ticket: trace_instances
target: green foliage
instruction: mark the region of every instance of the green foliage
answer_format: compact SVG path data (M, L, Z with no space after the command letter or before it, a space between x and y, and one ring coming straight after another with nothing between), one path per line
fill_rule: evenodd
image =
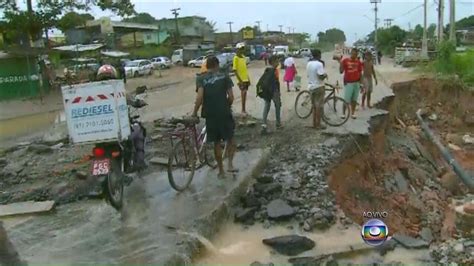
M94 17L90 14L86 13L84 14L80 14L73 11L67 13L62 17L58 21L56 27L62 31L64 32L68 30L73 29L78 26L82 26L86 24L86 22L90 20L94 20Z
M436 61L433 64L433 70L437 73L447 75L456 75L467 84L474 85L474 51L472 50L465 53L459 54L455 53L456 48L454 44L449 41L445 41L438 46L438 53Z
M456 27L456 29L462 29L470 27L474 27L474 15L470 15L472 16L466 17L460 20L455 23ZM449 32L450 25L448 24L445 31L448 32Z
M393 54L396 47L402 45L409 33L397 26L393 26L385 29L379 29L377 34L378 40L377 47L385 54ZM375 36L374 31L368 36L370 42L374 43Z
M206 22L205 23L210 27L212 32L216 32L216 27L215 27L217 24L218 23L214 21L206 20Z
M165 56L169 57L171 56L173 51L173 47L166 45L148 45L138 48L134 48L127 51L131 54L132 59L133 58L150 58L158 56Z
M427 30L427 37L431 39L435 37L436 29L437 29L437 25L433 23L431 24L430 24Z
M122 20L125 22L129 22L145 24L156 24L157 22L156 18L151 15L148 13L139 13L134 16L129 18L126 18Z
M416 25L412 33L412 38L416 40L421 40L423 35L423 27L419 24L417 25Z
M423 36L423 27L419 24L415 26L414 30L410 33L412 38L415 40L422 40ZM437 25L433 23L429 25L429 26L427 29L427 38L431 39L435 37L437 26Z
M341 30L336 28L331 28L333 29L329 29L324 32L319 32L317 36L318 36L318 41L321 43L330 43L332 44L343 43L347 40L346 39L345 33Z
M57 67L58 66L60 65L61 61L61 53L57 51L51 51L48 55L48 57L53 66Z
M19 34L27 34L34 39L39 38L43 30L57 25L59 17L64 11L79 10L90 10L94 5L103 10L110 10L120 16L131 15L135 13L133 4L128 0L115 1L107 0L86 0L82 1L64 0L48 0L36 1L37 5L33 7L33 0L26 0L27 11L21 10L16 3L17 1L9 1L6 4L5 0L1 0L0 6L3 12L4 25L2 27L2 31L11 37L15 37Z
M318 49L322 51L323 52L328 52L333 50L334 48L334 44L326 42L319 42L317 43L312 43L310 46L310 48L314 49Z

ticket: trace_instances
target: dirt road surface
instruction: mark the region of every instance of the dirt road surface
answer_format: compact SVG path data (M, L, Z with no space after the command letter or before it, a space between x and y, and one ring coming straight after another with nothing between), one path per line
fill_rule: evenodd
M191 189L184 193L178 194L170 188L164 171L155 171L142 178L135 181L126 189L124 210L119 213L102 201L88 200L59 206L56 212L47 215L5 219L5 225L21 256L28 261L39 263L162 263L175 260L180 261L189 261L194 238L193 231L213 236L211 232L223 219L222 213L226 214L226 204L233 198L252 175L264 158L262 150L244 150L236 155L236 166L240 171L235 179L227 180L222 185L216 180L214 172L205 167L198 173ZM179 117L188 113L192 110L195 94L195 74L199 70L179 67L163 72L161 78L140 78L129 80L127 87L130 92L138 85L146 85L151 88L146 97L149 106L143 112L143 117L147 122L164 117ZM282 116L285 128L281 133L269 127L275 134L268 139L279 138L269 143L279 144L293 137L314 135L316 143L323 140L317 131L304 128L311 123L295 117L293 107L297 92L288 92L282 83ZM375 109L360 111L360 118L350 121L340 129L328 129L327 133L348 134L369 134L369 119L387 111ZM257 118L261 117L263 110L263 102L255 96L255 84L263 71L263 62L257 61L250 64L250 76L253 84L250 88L247 105L249 114ZM331 60L329 52L323 56L327 63L330 82L342 81L337 62ZM373 103L380 102L391 93L387 86L381 83L376 88ZM298 72L302 75L303 90L306 86L305 59L297 59ZM248 143L259 142L258 127L253 128L252 139L247 139ZM240 95L236 89L237 99L233 107L235 113L240 113ZM270 113L270 121L274 118L273 106Z

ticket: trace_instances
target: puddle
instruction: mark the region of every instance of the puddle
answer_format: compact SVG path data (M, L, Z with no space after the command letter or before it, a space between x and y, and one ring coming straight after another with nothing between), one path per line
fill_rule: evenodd
M312 250L300 254L295 257L301 257L310 256L315 257L319 255L341 253L353 249L353 252L342 255L335 256L339 262L346 263L360 263L364 264L376 262L383 263L395 262L396 261L404 263L421 263L421 260L427 256L428 250L409 250L402 248L398 248L393 251L389 252L383 257L371 247L366 245L362 240L360 236L360 229L356 226L349 227L349 229L341 230L334 226L328 230L323 232L303 233L297 229L291 230L285 227L273 227L269 229L265 229L260 225L253 226L245 230L241 225L231 223L223 226L221 230L211 243L209 240L202 241L205 249L196 258L193 263L197 265L249 265L253 262L258 261L262 263L268 263L272 262L276 265L289 265L288 260L290 257L274 253L271 249L262 243L262 239L289 234L294 234L303 235L311 239L316 242L316 247Z
M25 116L3 120L0 121L0 140L5 140L10 138L14 138L44 131L48 129L52 126L61 122L65 122L65 116L64 111L60 110L54 111Z

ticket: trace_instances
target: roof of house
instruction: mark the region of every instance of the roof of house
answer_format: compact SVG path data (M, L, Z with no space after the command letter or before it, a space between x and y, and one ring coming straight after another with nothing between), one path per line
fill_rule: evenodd
M131 22L111 21L112 27L123 28L133 29L150 30L157 30L159 29L158 25L147 24L135 23ZM88 21L86 24L87 27L101 26L101 21L100 19L98 20ZM80 28L84 28L82 27L77 27Z
M98 43L99 44L90 44L84 45L80 44L76 45L71 45L55 47L52 49L63 51L80 52L96 50L105 46L106 45L102 44Z
M178 17L178 20L186 19L191 18L203 20L207 19L206 18L201 16L185 16L183 17ZM160 19L159 21L168 20L174 20L174 18L162 18L164 19Z

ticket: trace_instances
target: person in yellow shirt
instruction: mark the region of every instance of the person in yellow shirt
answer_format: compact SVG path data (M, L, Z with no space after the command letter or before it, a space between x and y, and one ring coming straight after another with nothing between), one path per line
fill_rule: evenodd
M237 50L237 54L233 57L233 70L235 74L238 81L238 85L241 91L242 108L242 112L245 116L246 112L246 102L247 92L250 85L250 81L247 67L246 58L244 54L244 50L245 46L242 42L236 45Z

